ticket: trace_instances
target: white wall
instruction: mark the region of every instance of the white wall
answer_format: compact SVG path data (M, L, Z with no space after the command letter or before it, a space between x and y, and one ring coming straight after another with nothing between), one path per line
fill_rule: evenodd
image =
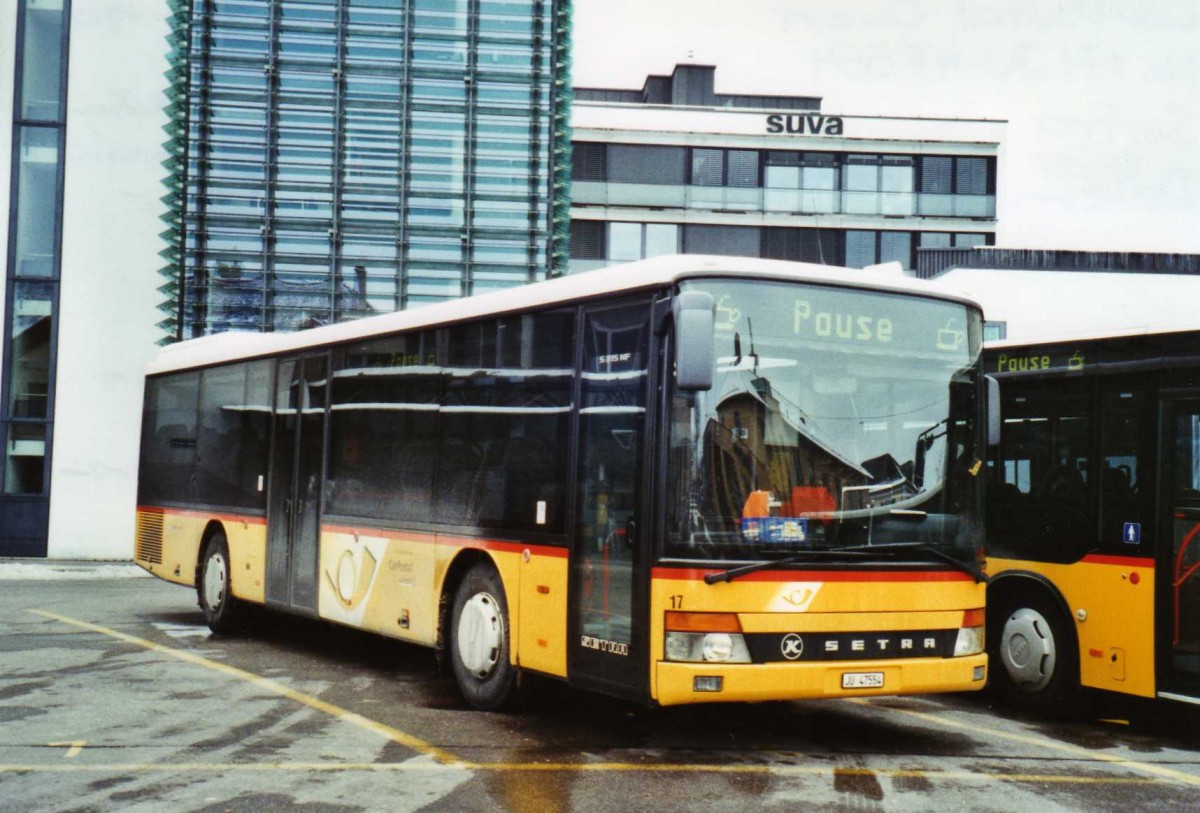
M934 284L948 291L963 294L980 303L988 320L1007 322L1007 339L1018 341L1062 338L1149 328L1180 328L1200 326L1200 276L1151 274L958 269L934 279Z
M160 202L165 118L167 7L163 2L72 3L57 384L48 549L50 558L128 559L132 557L136 500L136 480L144 366L156 349L160 276Z

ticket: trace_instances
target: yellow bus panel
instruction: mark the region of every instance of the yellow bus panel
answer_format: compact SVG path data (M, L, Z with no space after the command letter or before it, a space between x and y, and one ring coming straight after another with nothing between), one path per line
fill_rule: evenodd
M1155 697L1155 620L1154 616L1155 574L1153 560L1148 558L1090 555L1078 562L1066 565L994 558L988 559L988 571L994 578L1011 571L1037 574L1052 583L1062 595L1074 624L1079 644L1080 681L1084 686L1146 697Z

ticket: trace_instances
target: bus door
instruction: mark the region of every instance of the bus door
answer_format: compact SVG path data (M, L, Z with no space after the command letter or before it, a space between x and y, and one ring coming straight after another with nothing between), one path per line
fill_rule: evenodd
M1162 613L1159 618L1162 679L1159 683L1159 691L1200 698L1200 400L1178 400L1168 404L1165 413L1163 493L1169 515L1167 526L1170 530L1169 544L1162 545L1158 565Z
M572 545L569 592L568 665L571 683L596 686L616 695L643 697L647 681L646 632L645 628L649 523L643 508L647 397L650 375L650 302L641 302L585 309L582 321L582 358L578 426L578 477L575 532Z
M283 360L279 363L276 384L275 413L269 505L266 598L268 603L315 615L317 608L317 584L319 520L327 386L327 358L324 354Z

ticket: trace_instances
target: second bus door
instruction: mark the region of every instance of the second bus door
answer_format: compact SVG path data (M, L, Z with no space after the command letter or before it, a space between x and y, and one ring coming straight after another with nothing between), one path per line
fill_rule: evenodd
M320 502L327 384L327 358L323 355L282 360L278 366L269 504L266 601L308 614L316 614Z

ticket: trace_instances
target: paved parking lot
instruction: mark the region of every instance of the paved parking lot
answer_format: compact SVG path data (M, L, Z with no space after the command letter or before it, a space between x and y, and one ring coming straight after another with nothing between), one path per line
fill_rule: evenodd
M468 810L557 811L811 809L839 810L1128 811L1191 809L1200 797L1200 726L1194 713L1176 706L1149 723L1126 724L1127 707L1103 702L1082 720L1054 722L1018 718L975 696L647 709L546 683L535 684L527 710L517 715L468 711L438 672L432 652L326 625L264 614L242 637L210 637L189 591L117 567L0 564L0 811L257 811Z

